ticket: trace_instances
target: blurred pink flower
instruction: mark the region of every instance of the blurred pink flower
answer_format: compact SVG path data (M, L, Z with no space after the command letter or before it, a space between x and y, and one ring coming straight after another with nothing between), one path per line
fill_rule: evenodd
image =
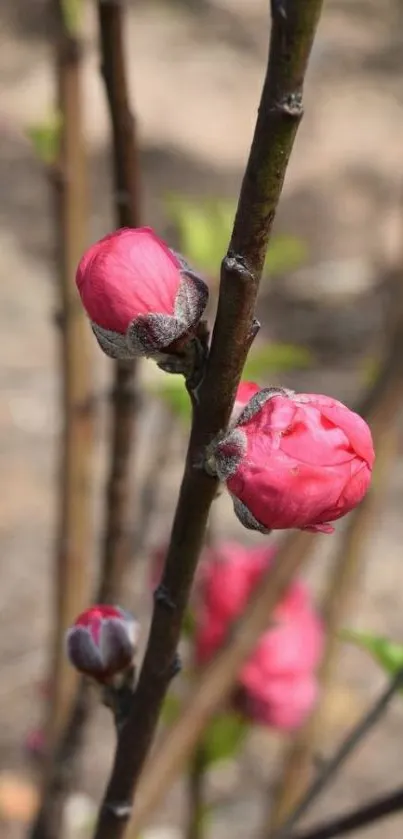
M333 532L329 522L339 518L351 510L362 500L370 484L374 453L370 429L363 419L340 402L327 396L312 394L297 394L279 389L263 389L254 395L237 419L235 425L212 446L208 464L225 483L233 499L235 513L246 527L266 532L275 529L295 528Z
M236 693L244 713L258 722L284 728L292 728L301 724L313 706L317 695L315 672L321 658L323 646L323 627L310 599L309 593L301 581L294 581L275 611L270 625L258 642L253 652L239 673ZM232 622L242 614L252 593L272 561L275 550L271 546L252 548L229 542L214 549L205 558L203 577L196 614L196 658L199 664L205 664L222 645Z
M33 728L26 735L24 743L24 747L27 753L32 757L41 759L46 754L46 746L45 733L43 728Z
M84 254L77 269L76 282L83 304L92 323L93 330L102 349L112 358L129 359L138 356L158 357L169 350L174 353L176 348L183 345L194 331L207 303L208 287L189 267L180 255L174 253L149 227L139 228L122 228L109 234L91 246Z

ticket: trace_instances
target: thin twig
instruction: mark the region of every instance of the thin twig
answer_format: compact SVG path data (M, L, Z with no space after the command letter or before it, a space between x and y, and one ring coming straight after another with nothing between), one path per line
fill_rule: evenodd
M153 444L149 453L146 471L141 487L136 531L134 535L134 555L139 554L146 546L151 524L158 507L158 503L166 488L163 481L172 452L172 445L176 438L178 430L176 418L172 410L163 404L158 406L158 414L155 418L155 429L153 429Z
M123 581L129 564L132 548L129 526L132 502L130 489L131 453L136 405L135 384L135 365L131 363L116 362L115 366L114 383L111 395L111 436L110 469L106 495L106 528L101 573L100 602L118 602L121 598ZM124 11L122 5L114 0L101 0L98 4L98 13L102 59L102 70L113 130L114 191L115 216L118 227L137 227L140 222L140 199L138 151L135 130L135 120L130 108L127 74L124 51Z
M322 823L307 830L292 835L289 839L333 839L333 837L339 837L363 828L389 816L403 811L403 789L400 788L395 791L385 796L379 798L343 816L339 816Z
M186 839L203 839L203 828L206 812L204 797L205 778L206 766L205 757L202 743L196 747L193 753L188 767L187 780L187 785L188 793L187 802L189 810L188 815L188 821L186 831Z
M403 670L400 670L383 691L367 713L349 733L333 756L328 762L318 776L312 783L302 801L293 811L291 815L274 835L274 839L288 839L294 826L307 811L319 795L344 765L348 758L381 718L385 712L395 694L403 685Z
M119 739L111 775L95 832L96 839L121 839L130 816L132 799L153 738L162 704L175 664L176 650L199 553L202 545L210 507L217 489L217 481L205 474L200 467L207 444L228 424L235 395L251 340L255 303L269 237L289 158L302 113L302 84L322 3L318 0L297 0L281 3L272 1L273 18L268 69L263 89L255 133L243 183L232 237L228 253L223 262L217 315L205 377L198 392L199 402L195 409L184 474L161 586L157 592L148 645L129 717Z
M64 639L65 631L88 601L89 587L89 564L92 553L92 498L90 488L92 470L94 401L90 396L89 337L87 324L78 300L75 285L76 266L86 244L86 214L85 155L82 131L81 52L79 38L68 29L60 0L53 0L52 9L55 19L55 41L58 108L62 116L59 157L53 171L62 303L60 322L62 338L64 416L65 420L61 482L62 506L59 524L59 554L57 574L56 619L53 672L50 702L50 717L45 731L47 751L40 808L30 831L31 839L56 839L60 834L63 805L72 774L72 762L80 736L81 720L86 713L87 699L82 692L78 678L65 658ZM66 731L70 735L66 743Z

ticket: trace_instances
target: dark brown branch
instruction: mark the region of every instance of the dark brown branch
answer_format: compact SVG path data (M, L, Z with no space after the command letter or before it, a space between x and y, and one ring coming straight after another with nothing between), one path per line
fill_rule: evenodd
M82 129L81 50L79 40L67 28L59 0L53 0L51 9L55 19L55 56L58 109L62 116L59 153L51 174L55 198L55 215L60 281L61 309L59 317L62 351L64 422L63 459L60 478L62 500L58 539L57 595L55 601L57 627L54 644L54 662L50 706L50 719L45 733L48 752L46 761L40 810L30 832L32 839L56 839L60 834L63 805L72 778L73 762L81 729L81 721L87 712L87 697L79 689L78 677L65 658L64 635L67 628L87 603L89 594L89 565L92 555L92 505L91 482L93 446L93 401L91 397L91 381L89 361L90 337L85 316L79 303L75 285L76 266L87 242L86 229L86 188L85 151Z
M392 815L403 811L403 790L400 788L395 791L385 796L379 798L343 816L336 817L302 832L290 836L290 839L333 839L361 829L378 821Z
M264 84L255 134L243 184L229 252L223 262L218 309L210 356L194 416L185 469L161 587L156 600L147 649L128 721L119 740L111 776L95 833L96 839L119 839L123 834L129 817L132 798L155 731L161 707L171 676L183 618L217 482L205 474L200 468L206 446L217 433L226 427L249 346L257 292L267 245L289 157L302 111L302 84L321 6L320 0L290 0L282 6L273 3L273 20L267 77Z
M131 510L130 476L131 470L131 453L136 405L135 386L135 364L119 362L115 366L114 384L111 396L111 438L110 469L106 494L106 528L102 562L99 598L100 602L116 602L121 600L124 577L130 559L132 546L129 525ZM98 11L103 75L111 119L113 135L114 199L117 226L137 227L140 223L139 166L134 117L130 110L128 85L124 51L124 22L122 5L112 0L99 0Z

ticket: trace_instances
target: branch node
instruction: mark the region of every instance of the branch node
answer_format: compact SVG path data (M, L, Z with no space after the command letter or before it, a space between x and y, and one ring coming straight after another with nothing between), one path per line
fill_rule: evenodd
M249 347L252 345L260 330L261 326L261 325L258 319L254 318L253 319L249 332L248 337L248 341Z
M181 671L182 669L182 663L180 655L176 652L173 659L171 663L170 669L169 676L171 680L177 676Z
M157 604L161 605L167 609L167 610L172 612L176 610L176 605L172 599L165 585L161 583L157 588L154 593L154 599Z
M302 119L304 111L302 96L302 91L298 90L287 94L282 98L273 103L272 112L284 117L289 118L298 122Z
M221 268L224 275L244 284L248 284L254 281L254 275L247 265L244 257L229 250L226 256L224 257Z
M130 818L132 811L132 804L128 801L124 802L105 802L104 809L111 813L115 818L121 821L126 821Z
M272 0L271 5L272 16L274 17L277 15L285 21L287 20L286 0Z

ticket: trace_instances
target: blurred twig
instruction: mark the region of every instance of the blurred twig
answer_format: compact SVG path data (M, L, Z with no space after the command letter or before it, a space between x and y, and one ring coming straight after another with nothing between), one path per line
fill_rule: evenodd
M77 703L78 677L66 661L64 653L64 635L67 628L86 604L89 591L89 564L92 554L92 505L91 482L93 447L93 415L94 405L91 395L91 375L89 363L89 341L88 326L76 293L75 284L76 265L86 245L86 191L85 152L82 132L81 47L76 31L69 28L62 0L51 0L55 21L55 52L58 110L61 116L58 155L51 170L54 187L60 281L61 309L60 318L62 355L64 420L63 447L60 481L61 505L59 522L55 614L54 656L49 707L50 713L46 733L47 753L40 810L30 832L32 839L55 839L59 836L62 810L57 795L52 805L48 792L56 773L57 779L55 791L64 786L69 770L71 748L74 753L74 737L70 739L60 764L60 742L65 740L65 732L69 730L71 716L76 722L83 714L83 701Z
M177 422L174 413L164 404L160 404L148 460L146 472L140 492L136 531L134 535L134 551L135 555L139 554L145 547L153 519L158 507L163 479L172 451L172 444L177 432Z
M270 53L253 142L243 182L229 251L223 262L217 316L205 375L197 395L185 469L161 586L157 592L148 645L127 722L119 739L111 775L95 831L95 839L118 839L122 837L131 812L131 804L155 731L164 697L174 670L177 645L211 504L217 488L217 481L200 469L206 446L228 423L236 391L251 341L255 303L270 233L289 158L302 113L302 84L322 3L318 0L301 0L286 4L273 0ZM277 588L273 581L272 596L280 596L282 588L277 577ZM239 642L238 655L247 653L250 647ZM284 586L290 581L277 569ZM230 669L230 677L235 676L236 668ZM231 666L240 661L235 656ZM290 574L291 566L284 566Z
M186 839L202 839L203 835L203 829L206 813L206 809L204 799L204 784L206 768L205 759L202 743L195 747L188 768L187 776L188 806L188 819L186 831Z
M111 395L111 435L110 470L106 494L104 547L95 602L116 602L122 599L125 573L131 554L129 519L131 512L130 483L131 452L135 405L134 383L135 369L133 364L116 363L113 388ZM139 218L138 162L133 119L130 111L124 58L122 10L119 3L99 1L99 17L103 60L102 64L112 121L116 220L119 226L137 226ZM76 691L71 712L58 739L52 764L49 771L38 815L31 833L31 839L59 839L64 801L73 783L75 771L75 762L83 741L85 725L91 709L91 697L89 684L82 680ZM82 244L71 266L74 277L77 264L84 248ZM67 623L73 622L79 609L75 608ZM69 674L74 674L73 669L67 664Z
M403 687L403 670L400 670L393 678L366 714L349 733L335 753L312 783L302 801L298 804L284 824L274 834L275 839L289 839L292 829L297 822L306 812L319 795L342 767L348 758L380 719L398 690Z
M51 170L54 191L60 298L61 302L60 321L62 364L63 434L60 476L60 497L56 573L54 656L50 689L51 693L46 739L50 755L65 725L73 703L78 681L77 676L67 662L64 653L64 635L66 629L86 604L89 591L89 565L92 555L92 504L91 483L93 459L93 402L91 392L91 379L88 326L77 296L75 285L76 266L86 244L87 213L85 155L82 120L81 74L81 54L79 40L67 28L59 0L55 0L53 8L57 17L55 57L58 109L61 115L58 156Z
M289 839L333 839L361 829L378 821L394 814L402 812L403 808L403 788L398 789L342 816L338 816L333 819L330 819L303 832L293 834Z

